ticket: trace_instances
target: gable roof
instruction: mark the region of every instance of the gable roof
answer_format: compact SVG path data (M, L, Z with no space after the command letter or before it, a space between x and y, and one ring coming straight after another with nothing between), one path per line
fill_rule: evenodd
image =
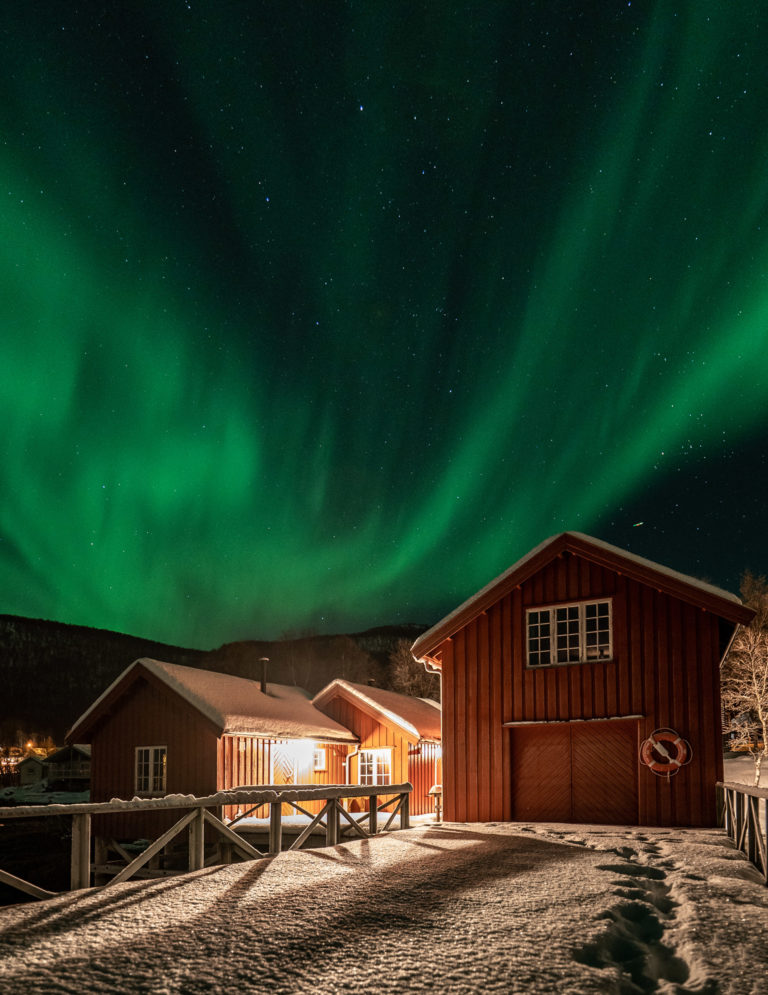
M252 734L275 739L311 739L329 742L356 743L357 739L351 732L315 708L308 693L301 688L267 683L267 694L261 692L259 682L215 672L143 658L131 664L75 723L67 735L69 740L85 738L96 722L131 685L142 677L158 680L214 724L220 735L226 733Z
M707 583L676 571L602 541L578 532L564 532L545 540L418 638L412 646L412 654L418 660L441 666L432 656L443 642L566 550L599 565L621 572L626 576L709 611L733 623L748 623L755 614L737 596Z
M357 684L341 679L335 679L319 692L313 700L313 704L320 709L334 698L340 696L370 714L388 724L397 726L411 739L441 742L441 709L439 703L429 699L414 697L366 685Z
M57 763L72 758L73 754L79 754L83 760L89 760L91 757L91 748L90 744L82 744L74 743L60 748L47 755L46 760L47 763Z
M29 766L33 764L38 764L41 768L45 762L43 758L34 754L26 754L16 765L16 770L24 766Z

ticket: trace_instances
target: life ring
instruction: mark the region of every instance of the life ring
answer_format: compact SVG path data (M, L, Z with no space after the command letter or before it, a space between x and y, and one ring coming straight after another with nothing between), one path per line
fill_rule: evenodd
M665 774L669 776L677 773L679 769L691 760L691 751L690 744L672 729L665 728L655 730L642 744L640 750L640 759L653 772L660 775Z

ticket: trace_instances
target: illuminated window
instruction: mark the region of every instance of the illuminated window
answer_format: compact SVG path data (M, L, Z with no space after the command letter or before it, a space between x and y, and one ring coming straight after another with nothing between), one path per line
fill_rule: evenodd
M359 756L359 784L364 785L387 785L391 783L391 749L373 749L371 750L361 750Z
M155 746L153 747L140 747L136 749L135 786L135 794L140 795L164 795L166 791L166 755L167 751L165 746Z
M611 602L606 600L532 609L527 610L527 661L529 666L534 667L607 660L612 658L612 621Z
M326 754L326 748L321 746L314 748L314 754L313 767L314 771L325 771L327 767Z

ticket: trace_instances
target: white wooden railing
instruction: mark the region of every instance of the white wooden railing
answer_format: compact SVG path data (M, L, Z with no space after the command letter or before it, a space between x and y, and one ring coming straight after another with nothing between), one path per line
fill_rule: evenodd
M184 830L188 832L188 871L202 869L205 865L205 827L209 826L227 843L247 859L256 859L279 853L282 848L282 806L286 804L312 819L287 849L298 849L317 828L324 827L326 845L336 845L340 838L341 820L358 836L366 838L389 830L399 813L401 828L409 828L409 802L412 784L374 786L346 785L330 786L300 785L281 788L258 786L239 787L204 797L173 795L158 799L114 800L110 802L39 805L0 808L0 821L63 815L72 817L71 872L71 890L91 887L91 870L113 874L104 887L129 879L141 870ZM119 867L91 864L91 817L97 815L177 809L185 812L176 823L134 858L120 844L112 844L125 861ZM211 811L225 805L246 806L244 816L262 806L269 805L269 851L263 853L244 839ZM0 869L0 881L36 898L49 898L57 894ZM355 816L344 809L340 801L346 798L369 798L369 811ZM299 804L303 801L323 801L321 811L314 816ZM388 817L380 829L380 812ZM378 803L381 794L386 794L388 800Z
M768 824L768 789L751 787L740 783L718 782L717 787L721 794L720 821L730 839L755 867L761 875L764 881L768 886L768 842L766 834L766 828Z

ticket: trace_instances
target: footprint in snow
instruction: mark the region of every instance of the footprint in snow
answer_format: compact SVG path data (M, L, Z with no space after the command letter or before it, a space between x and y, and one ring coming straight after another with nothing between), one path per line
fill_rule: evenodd
M577 962L599 969L614 968L618 973L616 995L649 995L673 984L676 995L686 995L685 984L691 973L689 965L671 946L663 942L665 923L673 917L677 904L670 896L670 886L666 884L667 873L664 869L636 863L632 858L638 856L629 848L622 847L615 851L626 858L626 863L599 865L598 869L621 875L614 883L616 887L614 894L622 900L598 917L607 921L607 928L597 939L574 950L573 957ZM698 995L715 995L718 989L715 981L696 987Z

